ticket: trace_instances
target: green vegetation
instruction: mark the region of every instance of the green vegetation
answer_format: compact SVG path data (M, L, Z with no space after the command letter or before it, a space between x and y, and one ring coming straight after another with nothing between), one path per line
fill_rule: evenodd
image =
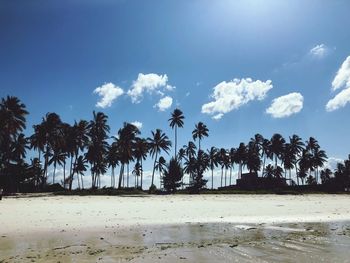
M338 192L350 187L350 158L339 164L334 172L324 167L328 157L315 138L311 137L305 142L296 134L286 139L279 134L274 134L270 140L257 133L247 144L243 143L229 149L212 147L208 150L201 149L201 141L209 135L209 129L202 121L195 125L192 135L193 140L198 142L198 146L191 140L177 151L177 128L183 127L185 118L181 110L175 108L168 123L175 133L174 155L168 163L162 154L169 154L172 145L167 135L159 129L155 129L147 139L141 137L139 128L127 122L119 129L117 137L109 136L108 116L101 112L93 112L91 121L81 120L71 125L62 121L57 113L47 113L40 123L33 126L33 134L27 138L24 133L28 113L25 106L17 97L2 98L0 105L0 186L6 193L56 191L65 194L143 194L143 161L151 157L153 161L152 179L149 193L162 193L163 188L168 193L247 193L233 185L233 169L236 164L238 168L237 177L241 180L260 173L266 182L283 181L286 186L280 189L255 190L248 193L285 193L316 192ZM215 169L221 169L220 190L213 190L214 173ZM101 188L101 176L110 172L111 183L110 188ZM64 173L62 182L56 182L56 167L62 167ZM211 190L207 190L207 180L203 178L206 172L211 173ZM26 154L30 148L36 156L27 163ZM91 176L91 185L84 186L83 176ZM158 190L154 183L157 171L161 184ZM52 181L48 181L48 169L53 169ZM189 175L189 182L183 182L184 174ZM116 181L115 170L119 168L119 175ZM77 190L73 190L73 181L76 181ZM296 175L296 183L292 177L292 170ZM118 180L118 190L114 189ZM133 175L134 183L129 179ZM243 174L244 169L250 173Z

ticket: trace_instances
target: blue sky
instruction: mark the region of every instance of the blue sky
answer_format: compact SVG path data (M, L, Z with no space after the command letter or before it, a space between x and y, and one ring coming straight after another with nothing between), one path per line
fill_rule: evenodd
M28 119L28 134L32 131L31 126L39 122L47 112L57 112L66 123L81 119L91 119L93 110L108 113L112 133L116 133L124 121L137 121L142 123L142 134L147 137L152 129L161 128L172 138L173 134L167 123L171 110L177 107L181 108L186 116L184 129L179 130L179 145L187 143L196 121L206 122L211 136L203 141L203 146L234 147L241 141L248 141L256 132L268 137L277 132L286 137L296 132L306 140L309 136L315 136L330 157L345 158L350 151L349 129L350 94L350 35L348 15L350 11L350 1L209 1L204 0L150 1L88 1L10 1L0 0L0 96L17 95L27 106L30 112ZM97 91L106 95L102 101ZM155 106L162 99L162 108Z

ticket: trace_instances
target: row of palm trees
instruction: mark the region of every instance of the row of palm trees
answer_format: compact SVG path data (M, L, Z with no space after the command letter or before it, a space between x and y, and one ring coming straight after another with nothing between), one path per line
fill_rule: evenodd
M233 185L234 169L237 165L237 178L241 177L244 171L251 173L259 173L263 176L273 178L284 178L293 184L292 173L294 169L298 185L302 182L315 183L324 182L326 170L321 170L327 159L327 155L315 138L311 137L305 142L297 135L290 136L287 140L279 134L274 134L269 140L258 133L246 144L241 142L237 148L233 147L228 149L212 147L207 150L202 150L201 141L209 135L209 130L205 124L201 122L195 125L192 135L192 140L178 150L178 128L183 128L185 118L181 109L175 109L168 120L170 126L174 131L174 144L173 165L168 164L162 154L169 154L172 146L170 139L161 129L152 130L149 138L141 138L139 128L129 123L125 123L118 131L117 136L109 137L110 128L108 124L108 116L101 112L93 112L92 121L81 120L71 125L62 121L59 115L55 113L48 113L39 124L33 126L35 132L28 138L24 136L25 118L28 113L23 103L17 97L8 97L2 99L0 106L0 116L1 178L9 182L10 170L14 167L19 167L25 162L26 150L31 149L37 152L37 157L33 159L30 167L36 173L30 179L37 189L43 189L48 182L48 175L49 167L53 167L52 184L56 183L56 171L58 166L63 167L63 179L62 184L65 189L72 189L75 179L79 188L84 188L83 176L90 171L92 188L97 188L101 186L101 175L106 174L110 167L111 175L111 187L131 187L130 174L134 175L134 187L143 189L143 163L149 155L153 161L151 188L155 188L154 181L157 170L162 183L163 174L167 176L167 185L177 185L168 182L171 177L170 167L180 167L184 173L189 175L189 181L185 182L181 174L181 184L197 188L205 187L207 180L202 179L207 170L211 172L211 188L214 188L214 172L217 167L221 170L220 187ZM115 169L119 167L118 184L115 177ZM198 140L198 147L194 144Z

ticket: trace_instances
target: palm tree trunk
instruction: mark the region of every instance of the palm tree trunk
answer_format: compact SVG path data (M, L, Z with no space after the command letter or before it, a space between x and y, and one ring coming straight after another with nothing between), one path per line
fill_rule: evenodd
M72 172L70 175L69 182L69 190L72 190L72 185L74 178L74 168ZM76 166L77 159L78 157L78 152L75 157L74 163L74 167Z
M213 169L211 169L212 175L211 173L212 180L211 184L212 184L211 188L213 191Z
M53 179L53 185L55 183L55 179L56 165L56 161L54 162L54 166Z
M265 169L266 161L266 155L264 155L263 165L262 176L264 176Z
M156 153L154 162L152 175L151 186L154 185L154 175L156 163L157 157L157 151Z
M141 166L141 181L140 183L141 187L141 191L143 188L143 169L142 158L142 156L140 160Z
M127 164L127 188L129 188L129 161Z
M297 180L297 185L299 186L300 185L299 182L299 178L297 170L297 166L295 163L295 168Z
M227 168L225 168L225 188L227 185Z
M70 170L69 175L71 179L72 177L72 173L73 159L73 154L71 155L70 166ZM64 177L64 182L65 182L65 178ZM64 184L64 189L65 187L65 183Z
M223 166L221 169L221 188L223 185Z
M230 168L230 174L229 185L231 185L231 184L232 180L231 182L232 176L232 165Z
M175 156L174 154L176 160L177 158L177 125L175 125Z
M81 179L82 189L84 189L83 176L83 174L80 175ZM79 175L78 174L78 176L79 176Z
M124 163L122 163L120 169L119 177L118 184L118 189L120 189L122 184L122 180L124 169Z

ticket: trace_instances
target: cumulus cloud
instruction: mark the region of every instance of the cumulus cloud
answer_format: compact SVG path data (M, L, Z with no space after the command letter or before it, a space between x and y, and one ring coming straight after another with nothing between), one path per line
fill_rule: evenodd
M332 89L335 90L342 88L349 88L350 86L350 56L348 56L342 64L337 73L333 81L332 82Z
M328 54L329 48L324 44L321 44L314 46L309 52L312 57L319 58L319 59L323 58Z
M167 96L162 98L161 98L158 103L153 106L156 108L158 108L159 111L164 111L171 107L172 103L173 103L173 99L169 96Z
M144 92L150 93L156 92L160 94L160 95L164 95L165 94L161 91L164 90L170 91L174 89L175 89L175 87L168 84L168 78L166 74L162 75L155 74L153 73L147 74L139 73L138 77L133 83L130 90L126 93L130 96L133 103L139 103L142 99Z
M294 92L274 99L271 104L269 108L266 109L266 113L270 114L273 118L281 118L288 117L301 111L303 107L303 96L299 93Z
M337 164L340 163L344 163L344 160L340 158L333 157L329 157L327 160L326 164L325 162L324 168L328 168L332 170L333 171L337 168Z
M214 100L203 105L201 112L207 114L212 115L214 119L219 119L223 117L223 115L244 105L251 101L256 100L263 100L266 96L268 91L273 88L271 80L267 80L266 82L259 80L254 81L250 78L236 79L228 82L224 81L218 84L213 88L213 92L210 97Z
M136 121L130 123L135 126L140 130L141 129L143 125L142 122Z
M93 92L94 94L98 94L101 97L99 101L97 102L96 107L105 108L110 107L115 100L124 93L123 89L117 86L112 83L108 83L96 88Z
M345 106L346 104L350 102L350 88L347 88L338 93L335 97L328 101L328 102L326 105L326 110L329 112L333 111Z

